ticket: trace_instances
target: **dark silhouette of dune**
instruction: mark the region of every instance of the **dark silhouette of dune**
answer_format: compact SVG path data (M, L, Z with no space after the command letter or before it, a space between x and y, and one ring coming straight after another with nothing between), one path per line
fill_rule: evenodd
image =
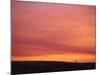
M53 61L12 61L12 66L11 64L12 70L12 75L17 74L23 74L32 73L36 73L51 72L66 71L81 70L82 70L96 69L96 63L95 62L93 63L78 63L64 62L59 62L55 61L57 62Z

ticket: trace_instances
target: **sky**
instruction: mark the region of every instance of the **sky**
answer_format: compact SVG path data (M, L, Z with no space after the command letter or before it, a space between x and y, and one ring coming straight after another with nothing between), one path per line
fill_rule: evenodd
M37 2L33 2L13 1L12 4L12 44L11 48L12 50L12 61L58 61L69 62L73 62L76 60L79 62L95 62L96 59L95 58L96 49L95 44L95 29L96 23L95 25L96 13L96 7L94 6L86 5L82 5L64 4L49 3Z

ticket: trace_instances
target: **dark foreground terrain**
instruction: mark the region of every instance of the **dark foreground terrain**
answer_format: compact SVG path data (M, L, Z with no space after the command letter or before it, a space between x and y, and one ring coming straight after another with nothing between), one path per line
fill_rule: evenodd
M65 71L81 70L84 70L95 69L96 67L95 63L71 63L61 62L47 61L20 61L22 62L15 61L17 62L13 61L12 64L11 68L12 66L12 75L16 74L20 74L35 73L50 72Z

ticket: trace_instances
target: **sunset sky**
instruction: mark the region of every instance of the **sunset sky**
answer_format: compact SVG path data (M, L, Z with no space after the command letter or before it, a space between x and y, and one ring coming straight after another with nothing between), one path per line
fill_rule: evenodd
M62 4L49 3L37 2L30 2L16 1L18 2L12 1L12 48L11 46L12 52L12 61L56 61L73 62L76 60L79 62L95 62L95 55L96 51L95 42L95 29L96 23L95 25L96 13L96 8L95 6L85 5L80 5Z

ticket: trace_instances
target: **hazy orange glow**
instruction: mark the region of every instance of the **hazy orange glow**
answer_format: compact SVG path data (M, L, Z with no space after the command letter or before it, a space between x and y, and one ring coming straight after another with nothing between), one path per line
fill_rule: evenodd
M12 61L58 61L73 62L76 60L78 60L80 62L95 62L95 49L96 51L95 44L95 18L96 14L95 10L95 6L84 5L80 5L62 4L42 3L36 2L21 2L19 1L15 2L16 1L12 2Z
M90 55L86 54L76 54L73 53L69 54L53 54L45 55L35 56L31 56L17 57L12 57L12 60L15 61L58 61L71 62L75 62L77 59L77 62L95 62L95 56L91 54ZM81 58L81 59L80 60L80 58Z

